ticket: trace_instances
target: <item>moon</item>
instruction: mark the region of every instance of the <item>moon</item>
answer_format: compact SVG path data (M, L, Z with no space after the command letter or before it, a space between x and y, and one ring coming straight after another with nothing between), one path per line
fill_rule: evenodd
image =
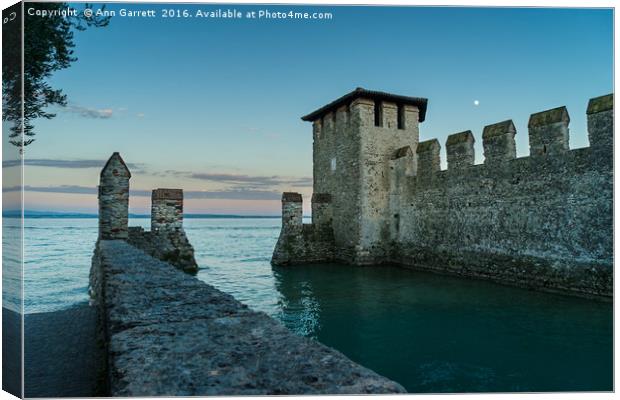
M479 106L480 102L478 100L474 100L474 102L473 102L475 106Z

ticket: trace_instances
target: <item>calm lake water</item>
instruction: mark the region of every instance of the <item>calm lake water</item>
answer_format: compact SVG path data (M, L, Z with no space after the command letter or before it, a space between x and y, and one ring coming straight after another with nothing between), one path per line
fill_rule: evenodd
M353 360L401 383L411 392L563 391L612 391L613 345L612 305L507 287L485 282L453 278L391 267L369 267L359 268L336 265L315 265L273 269L268 263L280 229L280 219L189 219L184 221L187 233L196 250L197 261L202 268L197 277L234 296L254 309L266 312L297 333L314 338L341 351ZM88 273L97 231L97 219L28 219L25 228L25 307L27 313L60 310L87 299ZM148 227L151 223L146 219L132 219L129 224ZM11 291L5 289L4 306L16 300ZM9 234L12 219L6 218L4 228Z

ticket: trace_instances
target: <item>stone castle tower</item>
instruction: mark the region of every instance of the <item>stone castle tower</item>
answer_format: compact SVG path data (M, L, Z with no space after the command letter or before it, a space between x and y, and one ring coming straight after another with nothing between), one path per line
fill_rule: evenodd
M312 208L313 223L332 218L335 244L358 263L371 262L385 255L383 243L387 242L390 226L389 209L390 167L395 157L407 157L413 167L413 159L419 140L419 123L425 119L427 99L402 96L358 88L344 96L301 118L313 123L313 175L314 179ZM331 201L331 208L325 205Z
M439 140L435 139L419 142L419 123L425 120L427 99L358 89L301 118L313 124L313 171L312 224L302 223L302 195L286 191L282 198L282 230L272 257L273 265L327 262L338 262L356 265L394 264L445 273L483 278L514 285L588 296L610 297L613 289L613 94L590 99L587 109L589 148L569 148L569 113L563 106L531 114L528 124L530 156L516 158L515 129L512 119L488 125L481 130L485 162L475 165L474 134L468 130L449 135L446 142L447 169L441 169Z

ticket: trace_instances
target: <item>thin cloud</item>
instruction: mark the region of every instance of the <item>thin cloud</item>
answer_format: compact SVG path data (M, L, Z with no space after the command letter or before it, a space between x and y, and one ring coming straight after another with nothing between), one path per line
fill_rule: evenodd
M207 181L224 183L236 185L245 184L254 185L258 187L263 186L276 186L280 185L303 186L312 186L312 178L307 177L297 178L278 176L257 176L238 174L210 173L190 173L189 178Z
M281 192L266 190L242 189L231 189L233 190L209 191L188 191L184 192L184 197L188 199L217 199L240 200L280 200L281 196Z
M230 190L202 191L184 191L184 197L187 199L217 199L240 200L279 200L281 196L280 192L265 190L239 189L234 189ZM70 194L80 194L97 195L97 188L93 187L73 185L45 186L37 186L25 185L24 190L30 192ZM130 190L130 196L150 197L152 192L149 190ZM20 190L20 186L14 186L3 188L3 192L15 192Z
M61 109L65 112L76 114L86 118L99 119L108 119L112 117L115 112L110 108L105 108L99 109L86 107L75 105L69 105Z
M24 159L24 165L29 166L60 168L74 169L97 168L102 168L105 164L107 160L95 160L91 159L79 160L53 159ZM3 168L15 167L21 165L21 160L7 160L2 163ZM128 168L135 171L144 171L144 165L137 163L127 163Z

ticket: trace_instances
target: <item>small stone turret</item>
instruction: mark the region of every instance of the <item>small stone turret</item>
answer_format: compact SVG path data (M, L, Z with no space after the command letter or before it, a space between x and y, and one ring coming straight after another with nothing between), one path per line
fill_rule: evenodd
M151 219L151 230L154 232L163 229L168 229L172 230L182 228L183 220L183 193L182 189L160 189L152 190Z
M154 189L152 193L151 218L151 231L149 232L139 227L131 227L129 242L152 256L167 262L188 273L195 273L199 270L194 254L194 250L188 239L183 227L183 189Z
M282 230L289 233L300 232L302 228L303 209L302 208L302 198L301 194L292 192L284 192L282 196Z
M312 224L303 224L303 202L301 193L289 192L284 192L282 198L282 228L271 261L273 265L284 265L319 262L333 259L334 243L332 221L331 194L313 194L312 199Z
M118 152L114 152L105 165L100 174L100 183L98 189L99 213L99 239L104 240L127 239L128 233L129 181L131 177L130 171Z

